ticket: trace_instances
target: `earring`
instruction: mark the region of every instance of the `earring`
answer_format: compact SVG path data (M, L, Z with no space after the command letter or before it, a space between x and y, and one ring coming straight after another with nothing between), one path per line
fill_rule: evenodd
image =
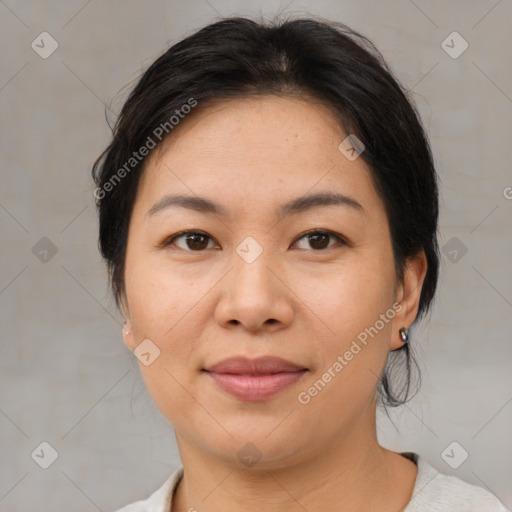
M129 334L129 330L124 327L123 326L123 330L122 331L124 335L128 335Z
M409 342L408 329L407 327L402 327L399 331L399 333L401 337L403 343L406 344Z

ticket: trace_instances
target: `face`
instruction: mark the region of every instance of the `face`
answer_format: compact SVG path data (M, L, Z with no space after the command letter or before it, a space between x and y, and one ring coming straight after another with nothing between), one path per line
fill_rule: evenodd
M302 461L336 444L371 433L374 420L376 388L389 351L402 345L397 330L414 322L426 267L424 256L409 261L404 282L397 281L387 217L363 158L349 159L337 148L346 137L329 110L318 102L293 98L263 97L222 101L194 113L173 131L171 140L147 161L131 219L126 253L124 309L129 333L124 340L131 349L144 353L140 368L150 395L175 430L179 444L232 463L251 442L262 456L261 463L271 467ZM306 370L278 381L289 385L250 395L246 375L238 383L239 394L228 391L205 369L235 355L251 358L271 355L287 360ZM169 194L204 199L216 205L205 205L169 201ZM292 201L323 193L316 201ZM338 194L338 200L325 201L327 194Z

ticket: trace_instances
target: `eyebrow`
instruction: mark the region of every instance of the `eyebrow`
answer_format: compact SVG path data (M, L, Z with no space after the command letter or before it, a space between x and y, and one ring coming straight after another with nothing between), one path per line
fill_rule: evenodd
M364 214L364 208L358 201L344 194L331 192L322 192L320 193L305 195L294 199L280 206L277 213L279 217L283 217L293 214L301 213L306 211L320 207L344 205ZM217 215L226 218L230 217L227 209L209 199L203 197L171 194L163 197L154 204L147 212L147 216L151 216L161 211L170 207L181 207L203 213L207 213Z

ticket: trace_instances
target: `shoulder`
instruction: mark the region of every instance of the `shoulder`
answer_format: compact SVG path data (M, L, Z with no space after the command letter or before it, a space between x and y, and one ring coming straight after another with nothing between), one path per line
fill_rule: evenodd
M127 505L113 512L168 512L170 509L173 493L183 473L183 467L178 467L162 485L147 498Z
M468 483L457 477L444 474L438 471L419 455L410 453L412 459L417 463L418 473L410 502L404 512L507 512L507 510L497 497L483 488Z

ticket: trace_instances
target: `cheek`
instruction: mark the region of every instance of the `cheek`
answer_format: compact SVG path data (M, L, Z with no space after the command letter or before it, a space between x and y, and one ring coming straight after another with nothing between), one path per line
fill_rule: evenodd
M305 272L297 273L293 287L294 292L307 306L304 311L312 320L316 318L315 325L322 326L327 336L335 340L345 340L358 334L367 327L374 325L380 314L385 313L392 304L393 292L392 268L388 262L384 263L356 255L337 265L330 265L322 274Z
M133 334L137 344L146 339L150 339L160 349L160 356L149 366L139 365L149 391L158 403L162 395L165 402L179 400L182 393L181 384L188 387L195 374L190 370L198 366L198 348L207 321L212 314L212 306L208 299L208 292L218 280L213 275L191 276L184 272L176 265L166 265L153 261L146 255L140 258L141 264L127 264L125 278Z
M365 403L370 403L374 398L379 376L384 366L388 352L392 321L395 312L392 308L393 288L390 280L381 274L367 268L359 268L358 272L346 272L330 275L329 279L314 282L323 284L321 288L316 287L312 290L306 278L302 279L298 294L308 298L304 301L310 309L304 308L305 313L314 325L313 332L316 336L311 345L317 356L315 371L301 388L301 404L307 403L306 408L313 417L344 413L348 419L359 412ZM384 321L380 318L388 313Z
M315 333L326 333L326 336L317 336L315 350L318 356L318 365L315 372L301 390L305 392L304 398L311 400L311 410L324 415L326 410L336 414L343 409L349 416L364 404L373 401L378 379L387 358L393 316L393 291L392 268L389 262L377 264L377 260L362 257L337 272L331 272L323 279L315 279L316 284L321 283L321 287L311 287L304 277L300 282L299 292L310 298L306 302L313 312L309 316L315 323ZM381 320L381 315L387 313L385 320Z
M192 388L195 375L192 370L197 366L197 342L201 328L201 300L200 287L176 271L162 268L149 264L126 266L126 288L131 316L133 334L138 343L145 339L153 341L160 351L158 356L148 367L139 362L139 367L147 389L156 405L171 422L180 422L179 418L195 404L186 391Z
M149 337L151 335L159 337L189 311L197 301L196 296L198 290L194 286L194 282L187 280L180 272L170 267L157 264L146 255L137 256L133 254L132 263L127 263L125 275L126 283L126 289L134 333L138 329L143 334Z

